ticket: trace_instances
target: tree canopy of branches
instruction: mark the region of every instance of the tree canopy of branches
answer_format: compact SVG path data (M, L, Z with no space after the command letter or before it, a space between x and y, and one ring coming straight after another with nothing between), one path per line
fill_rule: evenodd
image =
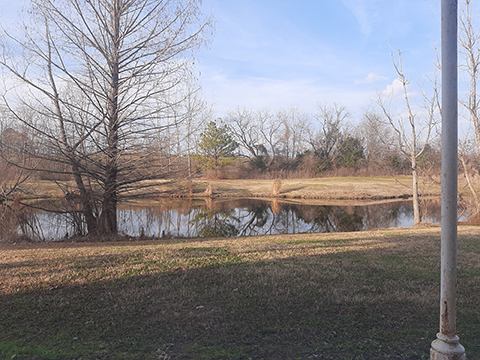
M332 107L325 104L318 103L318 112L314 117L317 124L310 129L309 139L309 143L315 155L320 159L319 166L319 171L327 170L336 165L336 159L338 152L340 142L341 143L345 133L345 128L349 113L345 107L334 103Z
M193 116L192 101L185 101L195 96L197 88L192 87L193 52L206 41L212 23L200 13L198 0L31 0L30 22L24 21L15 35L3 30L0 64L9 76L3 99L18 121L26 125L40 152L36 155L69 167L66 171L74 180L78 197L89 234L113 234L117 232L116 210L119 199L144 185L143 180L157 179L166 175L169 149L173 141L178 143L185 134L180 132L179 126ZM175 170L168 162L168 169Z
M412 186L414 217L415 226L421 222L418 185L418 160L426 150L429 142L434 131L437 121L436 117L438 114L436 93L432 94L432 98L427 98L424 94L424 108L423 114L419 112L415 112L411 105L408 89L409 81L404 74L402 63L402 54L399 50L396 55L392 54L392 59L395 70L398 76L397 81L400 82L403 94L405 117L400 114L396 114L389 106L389 102L385 99L385 95L390 96L390 101L394 94L378 94L377 104L384 118L383 122L392 128L397 140L397 145L403 157L409 161L411 165L412 179ZM377 120L383 121L379 117Z
M459 159L463 169L465 179L472 195L474 204L472 208L472 216L480 211L480 207L479 196L473 185L475 176L479 174L478 159L480 152L480 116L479 111L480 105L477 88L480 75L480 53L479 49L480 37L480 32L477 25L478 13L478 7L473 0L464 0L462 9L459 18L459 51L461 55L459 76L463 79L466 86L466 91L459 101L463 106L470 124L474 131L474 140L469 138L469 131L460 142L459 151Z
M468 87L466 97L466 99L461 99L460 102L468 112L471 123L473 126L478 150L480 155L480 118L479 109L480 105L477 92L477 85L480 74L480 52L478 47L480 39L480 32L475 26L474 20L475 16L472 19L472 0L464 0L464 7L461 12L459 19L459 50L464 59L464 64L461 65L461 69L467 74L466 82Z

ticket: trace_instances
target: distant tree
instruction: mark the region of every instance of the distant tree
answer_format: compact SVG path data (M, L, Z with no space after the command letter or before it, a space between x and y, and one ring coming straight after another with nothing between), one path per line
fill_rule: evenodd
M350 136L342 141L339 147L338 154L338 164L343 167L353 168L357 167L359 160L364 158L364 151L363 146L360 139Z
M258 112L258 124L262 141L261 151L264 158L268 158L267 167L275 163L279 155L282 135L282 124L267 110L263 110Z
M6 109L0 107L0 224L2 221L2 216L6 210L15 198L19 199L19 194L30 191L23 186L34 175L33 170L38 164L38 160L28 155L29 152L35 152L36 146L31 136L28 132L28 128L24 128L13 129L15 122ZM27 166L31 171L25 169Z
M474 186L473 181L475 174L478 174L478 163L474 164L476 159L478 162L478 157L474 150L472 152L474 146L472 145L473 141L464 140L460 142L458 155L465 180L472 196L473 203L471 207L471 215L475 215L476 213L480 212L480 205L479 196Z
M349 114L346 107L336 104L330 107L324 104L318 103L318 112L314 117L318 123L319 128L313 130L310 139L310 143L315 153L321 158L325 157L327 158L334 157L339 143L341 142L344 131Z
M227 122L234 138L238 143L241 148L242 155L249 157L250 159L254 159L260 156L265 155L263 151L262 140L260 132L260 126L259 126L261 114L255 111L244 108L237 108L228 113L226 119Z
M34 169L39 163L31 159L27 154L25 150L28 146L32 147L32 143L26 134L17 131L11 128L8 128L0 133L0 223L1 221L4 208L20 193L25 191L21 186L32 177L33 171L27 171L24 167Z
M331 168L336 166L336 161L339 145L343 139L345 132L349 115L346 107L336 104L329 106L325 104L318 103L318 113L313 117L316 121L311 126L309 130L308 141L315 155L319 160L317 170L322 171L330 170Z
M200 136L200 140L198 144L198 153L196 157L197 163L203 168L217 170L223 165L229 164L235 156L235 152L238 147L238 143L233 138L230 134L231 132L230 128L224 123L217 124L217 121L210 121Z
M462 62L459 67L461 76L466 84L466 91L459 101L467 112L466 116L474 130L474 140L470 139L469 133L465 134L465 138L460 141L458 154L464 176L471 193L473 203L470 207L470 211L472 215L480 212L480 196L474 186L474 179L479 173L479 169L478 165L480 153L480 99L478 93L478 83L480 79L480 31L477 23L478 19L478 4L476 13L474 9L476 1L470 0L463 0L463 7L459 17L459 48L460 58Z
M298 106L292 106L288 108L281 109L276 113L276 117L278 124L281 124L280 150L283 157L287 159L294 159L299 155L305 151L305 146L307 143L307 130L309 122L308 115L302 111Z
M393 136L393 131L390 125L384 123L381 120L382 115L377 112L373 109L367 109L364 114L360 123L357 127L355 133L358 138L361 139L364 151L365 160L363 163L366 168L370 171L379 171L382 173L388 172L388 167L391 157L397 153L396 148L396 142Z
M434 147L427 142L424 152L417 158L417 163L418 167L424 171L428 171L430 169L435 169L435 173L439 173L439 171L441 164L441 153L440 149Z

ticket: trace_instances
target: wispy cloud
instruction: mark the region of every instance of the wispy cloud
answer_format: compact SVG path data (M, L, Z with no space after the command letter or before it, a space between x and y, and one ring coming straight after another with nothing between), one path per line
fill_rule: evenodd
M368 35L372 33L374 24L377 20L379 16L376 10L377 6L376 7L377 0L342 0L343 4L350 9L356 18L361 30L363 34Z

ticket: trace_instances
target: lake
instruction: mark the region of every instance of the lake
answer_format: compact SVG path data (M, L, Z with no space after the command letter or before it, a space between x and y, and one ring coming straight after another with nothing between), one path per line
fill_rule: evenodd
M119 233L135 237L150 237L167 238L171 237L186 238L232 237L262 235L361 231L394 227L408 227L413 225L413 210L411 201L384 202L365 205L318 205L300 201L296 202L277 199L267 200L257 199L224 199L186 200L180 201L162 200L144 205L123 204L119 206L118 215ZM16 233L37 241L52 241L85 233L81 214L77 211L60 211L61 207L57 201L42 201L34 204L37 208L26 210L14 229ZM422 216L424 222L440 224L440 200L422 200ZM56 212L37 209L45 208Z

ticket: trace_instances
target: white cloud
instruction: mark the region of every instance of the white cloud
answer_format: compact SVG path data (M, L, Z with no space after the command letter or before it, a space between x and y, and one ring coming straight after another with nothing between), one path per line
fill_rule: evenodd
M384 95L389 96L393 96L403 91L403 87L401 82L397 77L391 84L387 85L386 89L381 92Z
M374 83L380 81L386 80L387 78L374 73L369 73L367 77L361 80L359 80L355 81L355 84L369 84Z

